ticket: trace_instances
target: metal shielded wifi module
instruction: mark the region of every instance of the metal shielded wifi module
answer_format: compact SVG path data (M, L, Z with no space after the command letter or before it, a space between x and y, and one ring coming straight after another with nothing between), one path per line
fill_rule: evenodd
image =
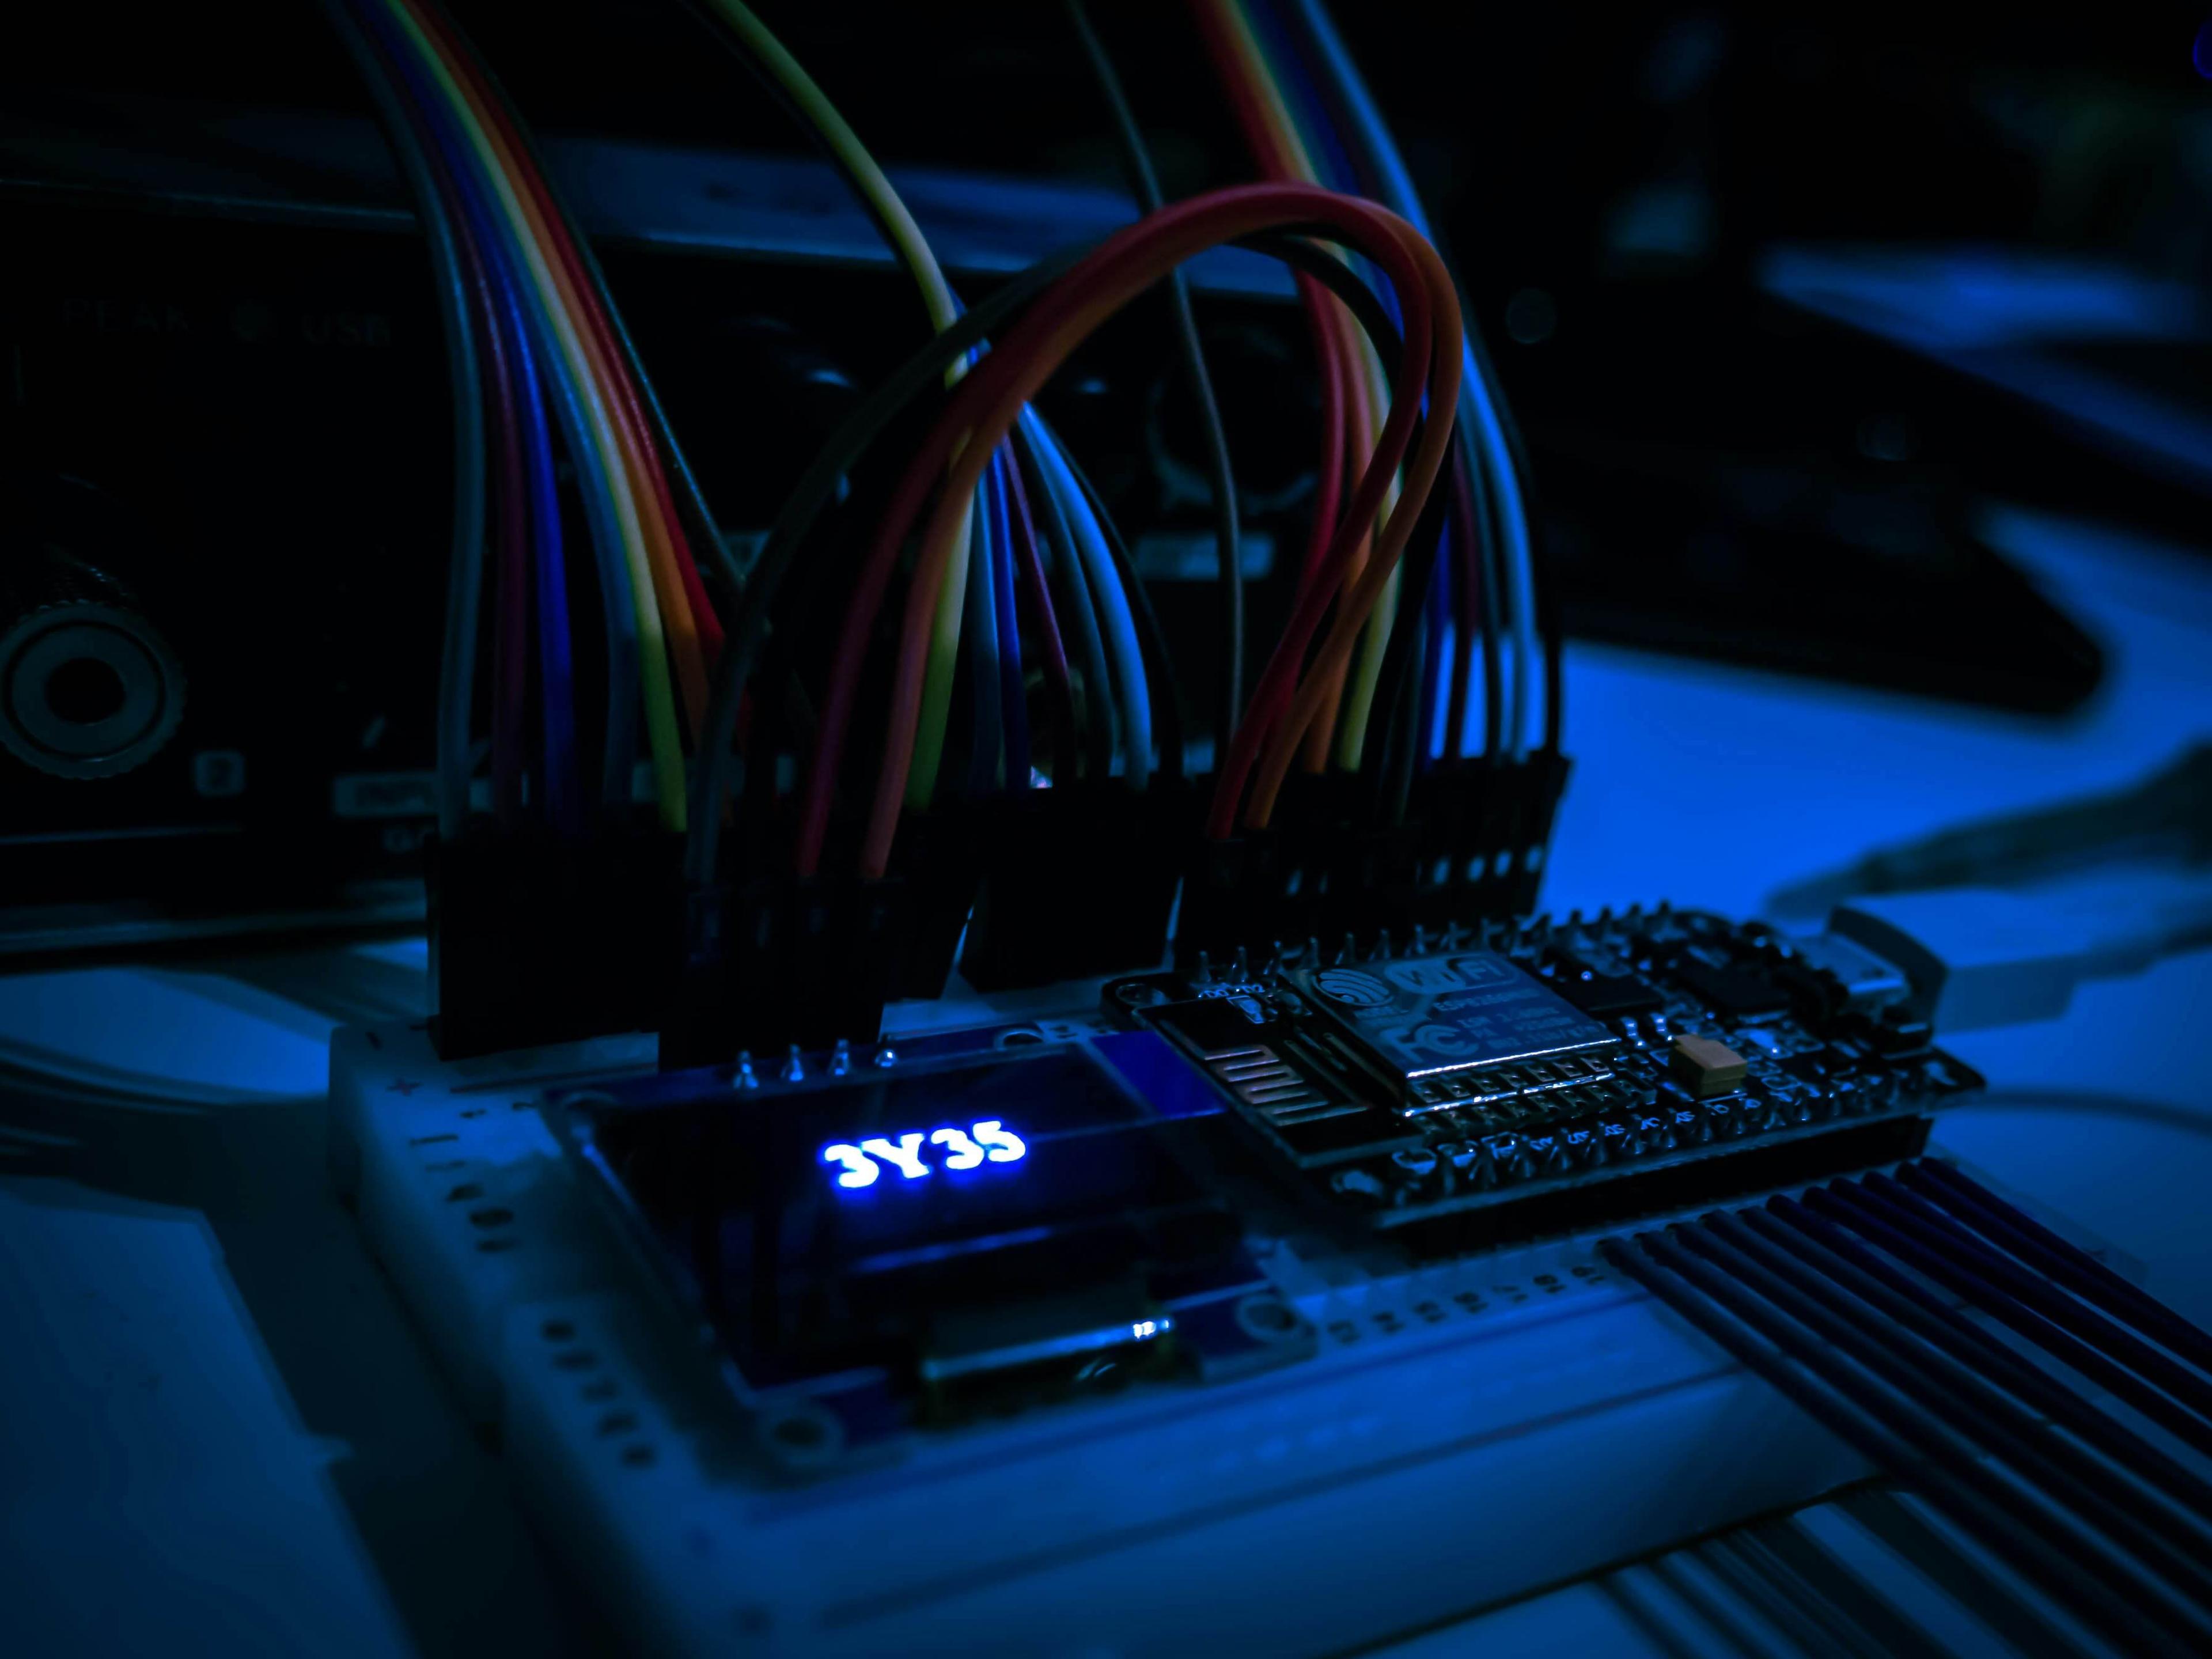
M1605 1080L1613 1074L1603 1055L1620 1047L1620 1037L1504 956L1486 951L1292 969L1285 976L1338 1030L1325 1037L1401 1094L1401 1109L1413 1113L1461 1103L1482 1103Z

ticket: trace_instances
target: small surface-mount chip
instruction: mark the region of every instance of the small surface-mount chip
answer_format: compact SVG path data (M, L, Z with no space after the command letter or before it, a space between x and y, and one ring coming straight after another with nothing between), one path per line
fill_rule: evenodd
M1687 955L1674 966L1675 977L1702 1000L1731 1020L1764 1019L1785 1013L1790 1006L1789 994L1771 979L1750 969L1734 965L1717 966Z
M1479 951L1299 970L1292 979L1341 1030L1348 1053L1401 1090L1405 1110L1423 1110L1462 1102L1594 1083L1612 1074L1607 1054L1620 1045L1617 1036L1510 960L1492 951Z
M1702 1099L1732 1091L1743 1085L1748 1069L1744 1057L1715 1038L1684 1033L1675 1038L1669 1058L1677 1078L1691 1089L1695 1097Z
M1563 997L1586 1013L1602 1019L1653 1012L1664 1008L1665 999L1653 988L1632 974L1610 972L1573 957L1564 957L1559 960L1559 972L1552 982Z

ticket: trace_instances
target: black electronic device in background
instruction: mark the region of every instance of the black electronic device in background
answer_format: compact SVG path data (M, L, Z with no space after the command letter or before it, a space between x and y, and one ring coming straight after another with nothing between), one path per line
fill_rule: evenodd
M9 390L5 413L9 569L43 579L10 581L7 692L0 722L11 757L5 872L20 949L87 939L133 945L169 928L227 930L242 918L408 916L419 850L436 656L438 581L423 533L447 487L434 336L425 339L412 285L394 282L369 239L123 207L82 208L18 199L7 209L13 232L41 255L13 263L5 282ZM160 667L147 691L100 631L103 615Z

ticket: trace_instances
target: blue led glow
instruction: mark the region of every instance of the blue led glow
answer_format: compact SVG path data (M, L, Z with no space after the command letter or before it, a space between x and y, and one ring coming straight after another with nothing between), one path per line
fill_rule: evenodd
M2202 77L2212 80L2212 21L2206 21L2197 31L2192 46L2192 63Z
M986 1161L986 1152L967 1133L957 1128L945 1127L933 1131L928 1139L933 1146L946 1146L952 1149L945 1164L948 1170L963 1170L975 1168Z
M948 1150L942 1167L951 1172L970 1171L988 1163L1009 1164L1024 1158L1027 1143L999 1120L982 1120L964 1129L949 1126L927 1132L911 1131L892 1137L869 1137L858 1144L832 1143L822 1148L820 1161L836 1167L836 1185L847 1190L873 1186L886 1167L896 1170L907 1181L921 1180L933 1171L921 1154L925 1143Z
M875 1163L860 1147L843 1143L835 1143L824 1147L821 1154L823 1161L843 1166L836 1178L838 1186L847 1188L860 1188L872 1184L878 1177L879 1171Z
M924 1136L920 1131L901 1135L896 1141L885 1137L869 1138L860 1142L860 1150L879 1162L892 1165L907 1179L920 1179L930 1174L930 1168L919 1156Z

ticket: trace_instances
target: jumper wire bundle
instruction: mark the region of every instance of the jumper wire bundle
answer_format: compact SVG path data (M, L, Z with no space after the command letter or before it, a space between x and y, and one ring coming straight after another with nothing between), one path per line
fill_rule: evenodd
M1420 614L1423 652L1416 747L1423 760L1464 753L1474 677L1483 677L1483 752L1522 761L1537 744L1556 752L1560 714L1557 638L1540 640L1524 464L1478 338L1470 330L1463 350L1459 433L1450 473L1450 506L1440 548L1420 547L1413 556L1427 580L1387 589L1351 678L1312 726L1307 764L1318 770L1333 726L1336 763L1351 770L1361 766L1385 659L1384 637L1401 606ZM1200 30L1255 162L1264 176L1316 183L1387 204L1426 236L1429 226L1405 165L1374 102L1320 0L1194 0ZM1332 518L1340 480L1370 450L1378 375L1371 346L1357 337L1340 309L1308 277L1299 284L1322 382L1324 419L1316 530ZM1310 547L1301 587L1316 578Z
M470 728L486 522L494 542L492 750L494 804L503 824L524 812L526 776L537 780L531 803L555 826L576 834L586 826L564 536L551 447L556 427L577 477L604 614L605 705L599 787L604 805L620 812L630 800L640 710L648 742L653 797L665 827L684 827L686 789L676 697L695 735L705 713L708 677L723 637L696 559L723 560L722 543L646 382L587 245L551 189L520 124L464 40L436 9L416 0L330 0L330 10L368 82L422 210L435 261L455 387L457 524L440 694L438 755L441 835L453 838L468 813L472 757ZM534 685L541 731L537 763L528 760L524 728Z
M1027 623L1055 726L1083 727L1086 742L1061 729L1054 757L1058 779L1113 773L1141 789L1158 763L1181 770L1183 740L1178 726L1170 742L1155 738L1154 718L1165 653L1127 555L1094 489L1039 415L1024 406L1010 429L975 457L976 471L947 501L951 529L914 658L920 665L898 799L910 810L926 811L939 793L955 678L965 646L972 729L963 793L969 797L1029 787L1034 777L1023 623ZM730 756L741 700L783 586L809 531L842 480L901 407L935 389L960 387L984 337L979 322L1005 317L1050 273L1036 270L1001 290L985 311L969 313L954 294L914 216L849 124L803 67L741 0L699 0L695 7L805 125L859 198L916 285L934 341L857 412L793 490L755 566L713 701L705 763L698 769L687 868L695 881L713 879ZM829 709L848 709L862 664L849 652L838 657L824 697ZM797 839L797 872L811 875L820 861L823 828L810 820Z
M1102 686L1115 687L1119 776L1139 787L1156 764L1179 770L1182 743L1153 740L1155 728L1180 721L1152 667L1165 668L1138 588L1102 506L1026 402L1083 338L1186 258L1220 243L1275 233L1315 233L1352 245L1384 278L1385 335L1405 331L1399 362L1358 341L1373 379L1359 382L1363 448L1379 458L1350 489L1343 446L1324 477L1299 605L1238 726L1222 747L1214 797L1217 834L1250 788L1250 820L1263 825L1300 745L1326 744L1362 629L1393 590L1397 563L1447 456L1465 358L1456 295L1425 240L1396 216L1306 183L1297 191L1228 191L1152 214L1042 287L1034 271L994 295L994 319L1020 318L964 377L957 377L936 427L891 498L848 602L800 789L793 865L804 876L820 867L863 676L878 644L875 626L909 533L936 500L910 566L882 746L857 862L867 878L886 872L902 811L927 807L941 751L949 665L963 612L998 622L997 656L1021 649L1004 611L961 603L975 546L987 569L1021 574L1060 706L1073 701L1061 677L1073 673L1097 707ZM702 9L728 27L822 139L923 289L943 356L957 313L936 264L893 189L817 87L738 0L705 0ZM692 819L691 876L709 878L727 761L718 738L733 718L773 593L822 504L803 480L769 538L721 676ZM1341 752L1356 769L1386 654L1371 637L1357 669L1360 692ZM831 483L889 416L865 410L830 444ZM987 708L994 682L988 654L975 665L972 705ZM1454 361L1433 384L1428 351L1439 335ZM1495 678L1495 653L1462 649L1462 679L1480 659ZM1056 551L1057 590L1043 580L1040 548ZM1445 417L1422 422L1421 405L1441 390ZM913 397L926 382L919 361L901 373ZM1331 340L1354 344L1348 325L1330 313ZM989 551L992 530L1003 524L1010 556ZM1397 467L1411 454L1416 468L1401 481ZM1392 256L1418 242L1418 259Z
M1516 439L1392 140L1318 0L1191 0L1196 24L1261 179L1164 203L1135 113L1079 0L1063 0L1117 137L1140 217L1094 246L1057 252L963 301L892 182L821 86L743 0L685 1L829 159L918 293L911 355L863 392L800 474L741 572L679 447L592 254L504 93L434 0L324 0L374 95L429 240L453 383L456 501L436 729L439 837L499 860L510 836L550 830L560 880L600 904L606 951L679 951L690 1006L756 1004L778 975L794 1006L865 1025L871 991L847 1008L805 989L866 957L866 982L930 983L969 913L1024 915L1015 974L1085 971L1158 951L1175 884L1211 844L1192 915L1218 945L1305 929L1299 870L1334 871L1338 888L1470 880L1541 841L1560 769L1558 637L1533 579L1528 493ZM1184 374L1206 439L1220 591L1221 702L1194 732L1176 660L1106 501L1032 403L1073 352L1153 290L1169 296ZM1238 496L1182 265L1230 246L1289 266L1307 321L1323 415L1308 532L1285 623L1248 682ZM1048 850L1064 847L1097 874L1081 968L1041 936L1074 904ZM483 912L494 935L536 900L521 874ZM683 920L665 919L664 857L680 841ZM520 933L495 975L535 981L558 965L531 963ZM936 943L895 963L924 908ZM886 878L910 908L880 922ZM1212 779L1188 772L1210 726ZM1533 883L1525 861L1490 907ZM488 744L472 729L477 700L489 701ZM1388 865L1354 867L1395 834ZM1234 862L1257 848L1256 885Z

